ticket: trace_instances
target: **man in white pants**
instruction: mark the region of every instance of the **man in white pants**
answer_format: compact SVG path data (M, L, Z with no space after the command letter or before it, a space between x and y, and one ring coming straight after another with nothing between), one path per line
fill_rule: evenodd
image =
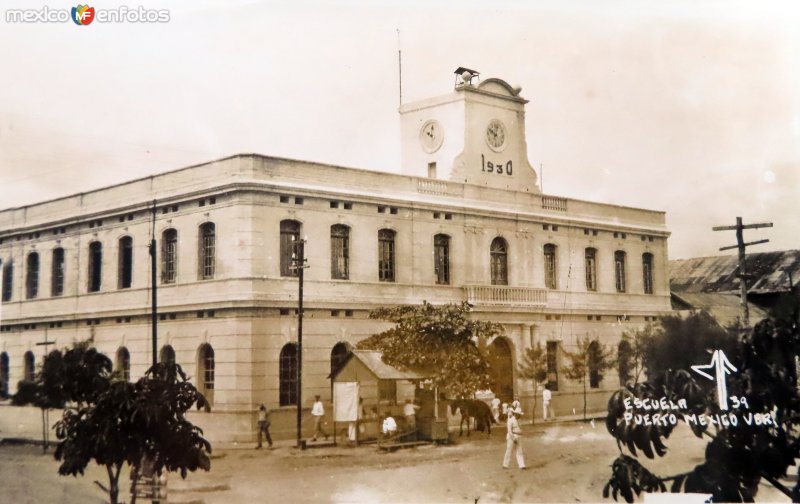
M512 452L515 452L517 463L520 469L524 470L526 469L521 441L522 432L517 418L522 415L522 410L518 407L516 408L509 408L508 412L507 429L507 446L503 462L503 468L508 469L511 461Z
M551 393L546 384L542 392L543 412L543 418L546 422L549 416L556 418L552 410L551 403L552 395Z

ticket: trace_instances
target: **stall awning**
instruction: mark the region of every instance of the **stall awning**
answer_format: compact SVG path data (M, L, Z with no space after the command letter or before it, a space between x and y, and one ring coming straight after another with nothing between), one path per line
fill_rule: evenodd
M332 374L331 378L335 380L342 370L348 367L351 360L356 359L362 363L377 379L384 380L423 380L432 376L430 373L412 370L402 370L383 362L381 352L374 350L353 350L347 360Z

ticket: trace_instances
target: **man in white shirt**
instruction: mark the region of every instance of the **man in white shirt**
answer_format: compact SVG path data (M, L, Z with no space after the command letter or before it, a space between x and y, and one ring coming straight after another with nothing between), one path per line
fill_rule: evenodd
M413 403L412 403L410 399L406 399L404 406L403 411L407 426L410 429L416 429L416 419L415 415L416 411L421 407Z
M311 414L314 418L314 433L312 441L317 441L317 435L320 434L324 435L325 439L327 440L329 436L323 429L322 424L325 413L324 408L319 395L315 395L315 401L312 406Z
M522 415L522 411L519 407L515 408L509 407L508 411L507 430L507 446L503 462L503 468L508 469L511 461L513 451L516 457L517 463L520 469L525 470L526 468L523 451L521 444L522 431L517 418Z
M555 418L551 405L552 394L546 384L542 392L543 412L543 418L546 422L549 416Z
M397 432L397 425L393 417L392 418L388 412L387 413L382 425L382 430L383 434L391 436Z

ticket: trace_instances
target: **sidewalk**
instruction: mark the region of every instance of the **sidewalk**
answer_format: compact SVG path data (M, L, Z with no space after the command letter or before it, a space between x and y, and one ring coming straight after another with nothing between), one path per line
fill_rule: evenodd
M584 421L583 412L572 415L563 415L546 421L537 416L534 424L530 418L526 419L523 417L521 424L525 427L530 428L548 427L553 425ZM346 438L338 437L335 445L333 435L326 441L321 439L315 442L306 438L306 451L321 448L347 448L351 447ZM213 447L215 454L219 451L234 450L255 450L256 441L240 443L215 443ZM273 441L273 450L281 449L298 450L296 438ZM594 412L587 412L585 422L603 420L607 415L607 411L596 411ZM458 432L458 425L450 425L450 432ZM358 444L359 447L366 446L375 446L374 443ZM261 450L268 451L270 450L265 443Z

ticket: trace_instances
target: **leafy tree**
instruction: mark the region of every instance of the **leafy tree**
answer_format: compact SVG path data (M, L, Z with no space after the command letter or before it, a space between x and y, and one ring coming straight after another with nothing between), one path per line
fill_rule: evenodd
M547 379L547 366L546 351L539 341L537 344L525 350L522 357L518 370L518 376L525 379L529 379L533 381L533 388L535 392L538 388L538 384L545 382ZM536 414L535 406L536 402L534 399L532 417L535 422Z
M645 349L647 345L655 336L658 327L653 324L649 324L643 328L633 331L632 333L624 332L617 352L620 381L622 385L632 382L634 385L638 384L641 377L644 371L644 365Z
M607 428L618 444L620 455L614 462L611 476L603 491L604 496L622 497L629 503L641 492L666 491L668 483L672 492L695 492L712 494L713 502L747 502L755 500L760 480L765 480L796 502L800 502L800 481L791 490L779 481L800 454L800 393L796 387L797 373L794 360L800 352L800 336L796 315L788 320L763 320L731 349L730 360L737 370L726 377L727 391L734 398L727 411L719 406L716 384L684 368L663 371L659 377L648 369L648 382L620 390L610 397ZM704 461L688 471L670 476L658 476L646 469L637 459L639 452L650 458L663 456L667 450L665 441L680 422L686 423L698 438L708 439ZM638 423L625 415L647 413L630 407L634 400L658 400L662 397L675 403L682 399L686 405L678 411L667 411L675 415L675 423ZM712 428L692 420L694 415L714 415L737 416L738 422L719 423ZM686 357L690 362L699 357L705 365L709 359L704 347L693 346L695 354ZM753 421L756 415L771 419L770 423ZM720 343L729 343L729 338L718 338Z
M722 327L707 312L701 311L684 318L677 316L660 317L658 326L654 326L651 334L645 334L643 360L648 381L657 381L663 378L668 370L689 369L691 365L703 364L708 361L711 349L721 349L730 357L736 357L739 348L735 331L729 331Z
M82 474L90 461L106 467L109 479L109 497L112 504L118 503L120 473L124 465L132 466L134 486L141 471L143 460L149 461L155 474L163 470L180 472L182 478L199 468L209 471L211 446L202 436L202 430L190 423L184 415L193 406L209 408L206 400L188 380L179 365L172 363L161 363L151 367L144 376L134 384L121 380L112 380L106 389L97 396L96 400L75 408L67 408L61 421L56 424L57 437L61 440L55 452L55 458L61 462L58 473L66 475Z
M36 374L33 381L21 381L17 392L12 399L14 405L25 405L29 404L39 407L42 411L42 426L44 449L47 449L48 441L47 414L50 409L63 408L66 403L86 404L107 388L112 366L110 359L91 347L88 342L79 342L66 351L54 350L44 357L41 368Z
M564 351L569 361L569 365L565 369L565 373L567 377L583 384L583 415L585 420L587 411L587 382L594 373L598 383L603 380L603 372L614 365L613 357L614 353L612 349L596 340L591 340L587 337L578 340L578 350L574 352Z
M388 308L379 308L370 312L370 318L384 320L395 323L394 327L359 342L357 348L380 350L386 363L400 368L419 369L434 373L433 380L435 385L452 397L471 397L477 390L487 388L490 383L486 344L488 339L503 332L501 324L469 319L470 306L466 303L435 306L425 301L420 305L406 305Z

